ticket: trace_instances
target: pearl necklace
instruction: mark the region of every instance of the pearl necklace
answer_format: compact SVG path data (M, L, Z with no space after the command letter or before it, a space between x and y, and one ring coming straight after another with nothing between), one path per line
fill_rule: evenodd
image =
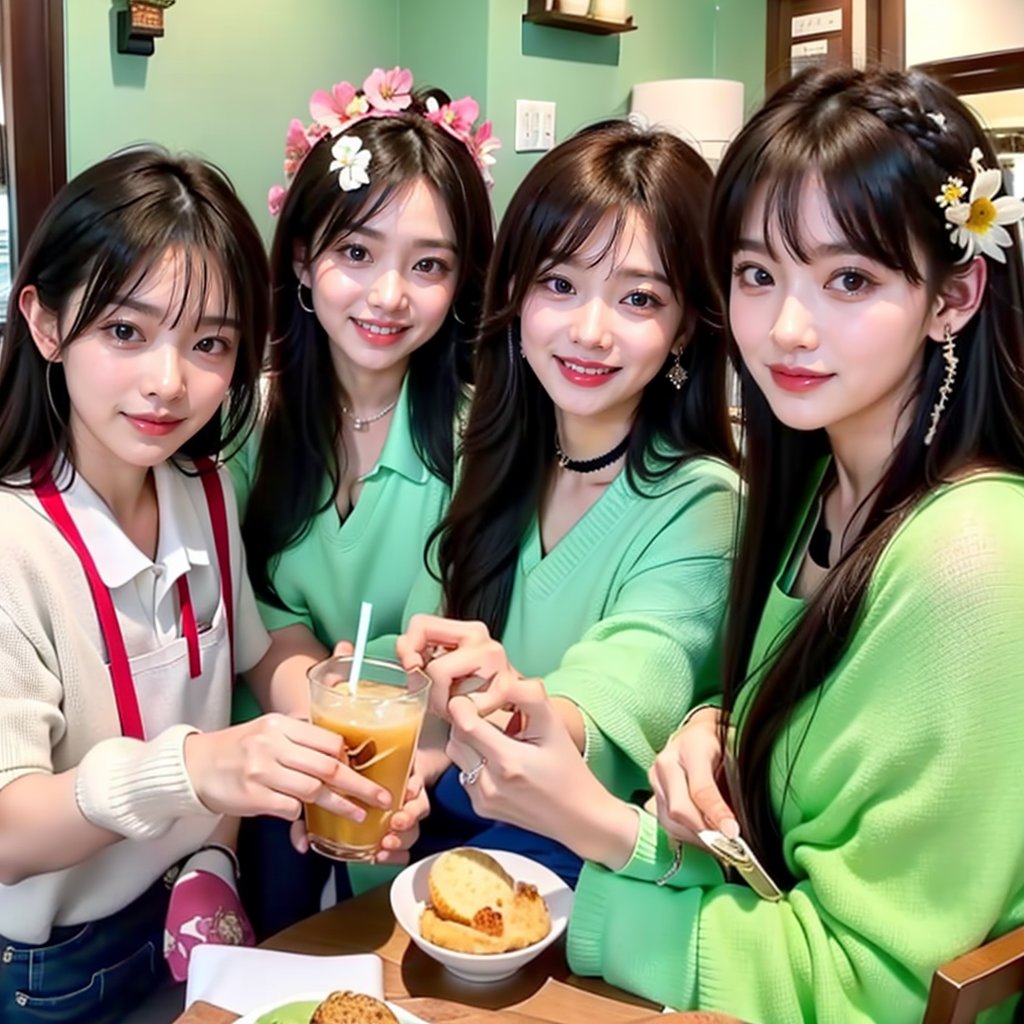
M341 409L343 414L351 419L355 431L362 432L366 432L372 424L380 420L395 408L398 402L397 398L377 413L367 418L362 418L354 414L346 405L342 404Z

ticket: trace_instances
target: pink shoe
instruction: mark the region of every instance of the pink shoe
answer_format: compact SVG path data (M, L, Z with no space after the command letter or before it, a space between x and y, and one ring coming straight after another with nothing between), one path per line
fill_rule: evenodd
M178 982L187 978L189 957L193 948L202 943L251 946L255 944L254 931L234 888L214 873L204 870L193 870L179 877L172 888L165 925L164 952L173 978Z

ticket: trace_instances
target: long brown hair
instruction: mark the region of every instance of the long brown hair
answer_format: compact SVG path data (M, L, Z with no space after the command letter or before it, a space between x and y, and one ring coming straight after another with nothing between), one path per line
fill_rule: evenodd
M682 394L676 392L660 371L644 388L627 451L627 474L635 489L668 475L688 458L708 453L731 463L734 454L725 398L725 356L721 325L704 259L703 224L711 183L711 170L696 152L670 132L642 130L625 121L610 121L583 130L544 156L528 173L511 200L500 227L487 280L483 326L477 348L476 387L463 440L460 480L448 512L434 534L447 615L485 621L493 635L501 636L507 615L519 545L538 505L553 459L555 416L551 399L519 356L519 312L527 294L544 271L578 252L609 212L615 215L612 246L632 213L642 217L653 235L673 293L684 307L682 334L691 337L681 359L690 377Z
M748 486L743 532L733 577L726 641L725 708L732 711L745 685L757 684L743 715L738 742L738 801L744 833L775 879L793 881L782 852L778 811L771 799L772 766L780 736L803 701L814 701L845 651L862 612L866 588L880 556L900 524L929 491L966 468L983 463L1024 472L1024 349L1022 260L1016 243L1003 264L989 260L987 290L981 307L959 336L957 383L930 447L924 444L931 408L944 373L939 345L927 345L910 423L871 499L864 527L806 605L803 615L787 636L777 638L763 664L750 664L755 635L777 570L780 548L796 524L820 459L831 451L824 431L800 432L781 424L748 373L740 366L744 407L744 473ZM764 196L765 237L770 238L769 224L795 256L807 259L799 230L800 195L808 178L819 180L836 224L852 249L900 273L935 297L956 271L962 252L953 245L934 197L948 175L971 179L970 154L978 146L988 167L997 166L995 154L974 117L949 90L921 73L840 69L802 73L770 98L729 147L718 173L710 210L712 268L719 291L726 297L733 281L732 266L744 219L759 189ZM790 747L785 789L800 751L799 738Z

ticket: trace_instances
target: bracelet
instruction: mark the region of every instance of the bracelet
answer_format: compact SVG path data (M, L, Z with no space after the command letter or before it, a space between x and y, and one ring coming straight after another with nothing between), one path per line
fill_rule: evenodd
M655 880L656 886L664 886L680 869L683 863L684 849L684 845L682 841L674 840L670 839L669 842L673 844L673 859L669 867L664 874Z
M201 846L190 855L190 857L209 850L219 851L226 856L232 865L234 876L237 882L240 876L240 866L237 854L233 849L224 844L217 842L209 842Z

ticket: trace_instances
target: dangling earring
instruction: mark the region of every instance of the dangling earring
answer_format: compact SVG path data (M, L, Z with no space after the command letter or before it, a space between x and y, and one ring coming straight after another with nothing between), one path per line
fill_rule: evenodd
M665 373L665 376L677 392L681 390L689 375L687 371L681 366L681 351L675 351L672 364Z
M515 365L515 345L514 328L511 322L507 329L507 336L508 354L510 365ZM520 338L518 345L520 359L525 360L525 352Z
M303 285L301 281L297 281L297 298L300 308L307 313L311 314L315 313L315 310L311 304L309 305L304 301L303 290ZM311 300L312 302L312 294L310 289Z
M945 375L939 390L939 396L931 412L929 428L924 439L924 444L929 447L935 436L938 422L952 392L958 364L958 358L955 353L955 338L951 326L947 322L943 329L943 346L942 355L945 365Z

